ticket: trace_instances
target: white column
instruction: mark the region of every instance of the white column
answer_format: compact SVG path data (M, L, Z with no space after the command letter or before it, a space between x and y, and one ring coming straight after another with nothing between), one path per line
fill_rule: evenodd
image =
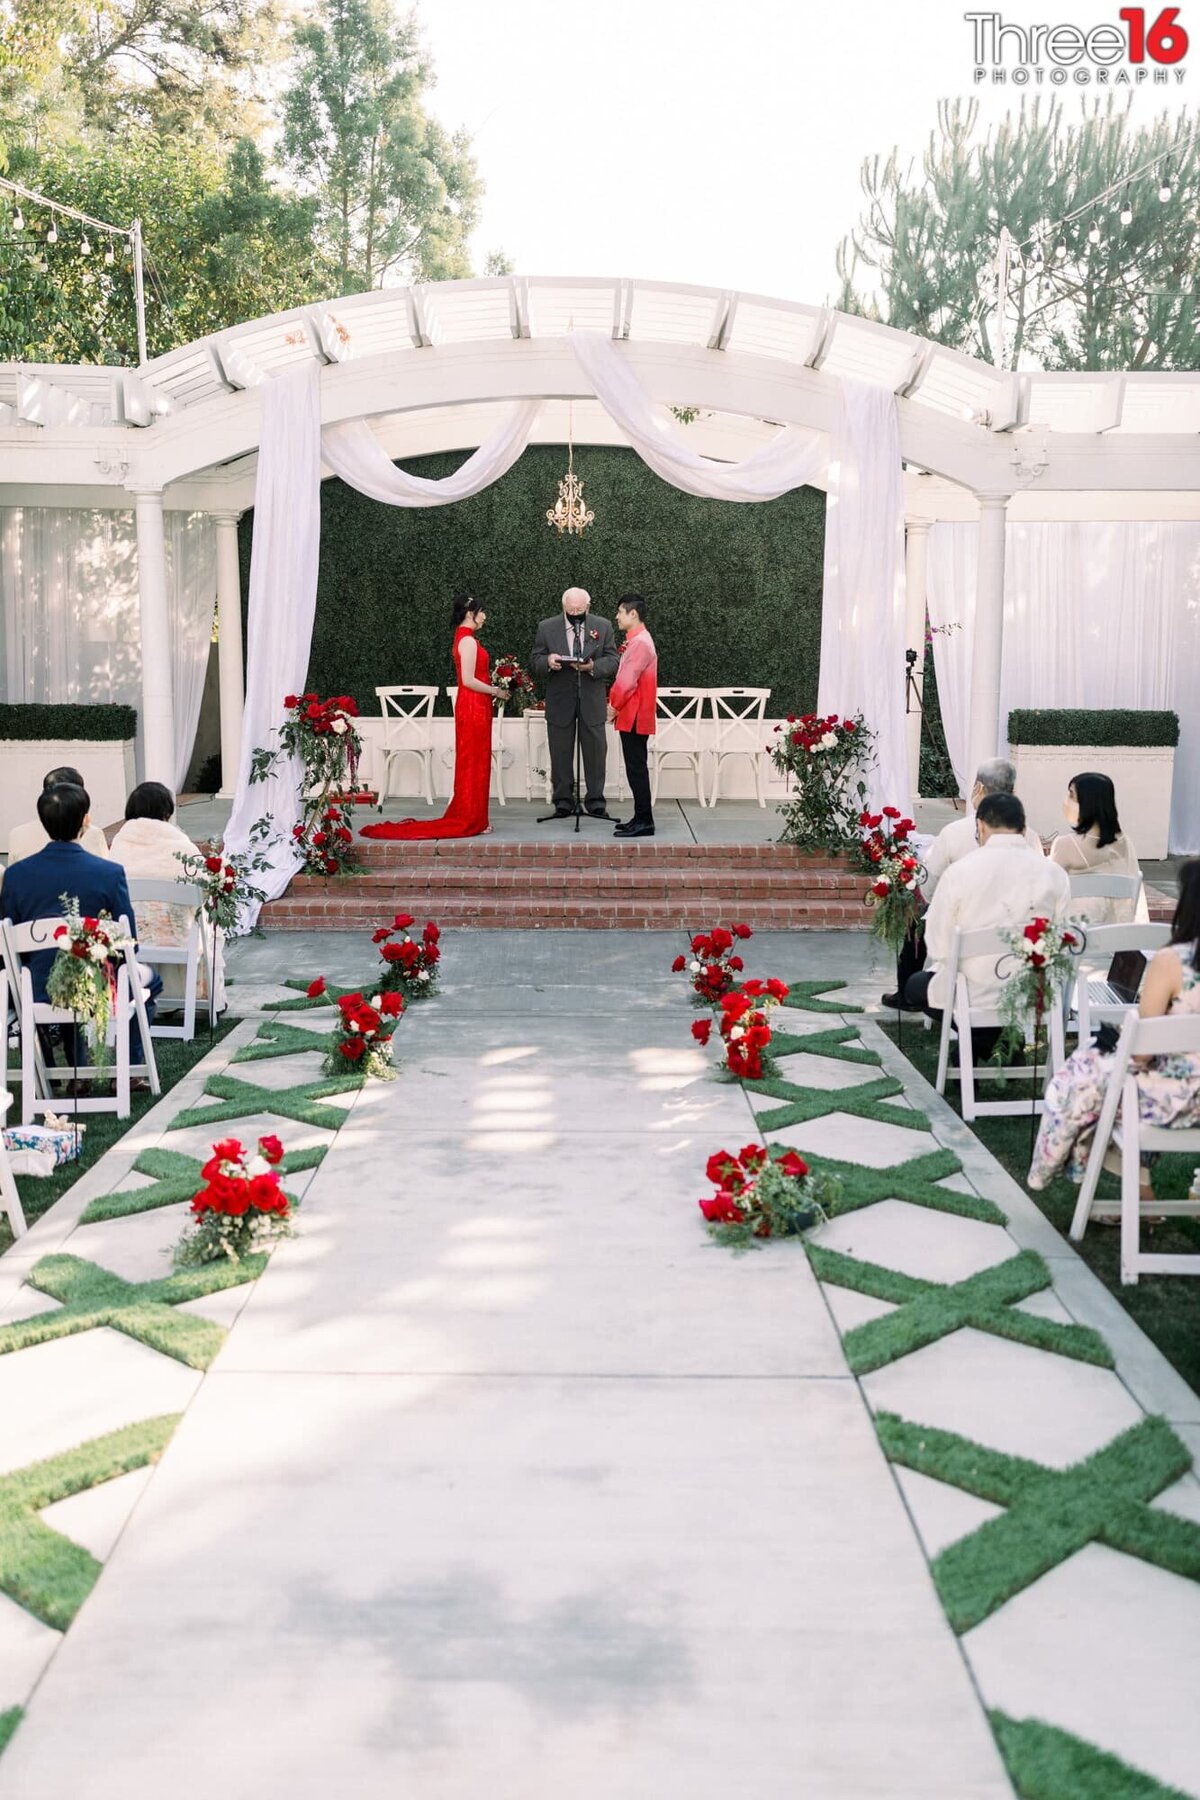
M917 651L917 661L914 667L919 693L923 694L923 673L926 656L931 655L925 640L927 589L927 560L930 520L921 518L906 519L905 552L906 605L905 637L906 649ZM906 715L907 744L910 793L915 800L918 790L922 714L915 706Z
M168 590L165 552L162 489L138 484L132 488L135 498L141 638L143 779L159 781L174 790L176 777L174 716Z
M980 494L978 569L970 691L968 781L982 762L998 755L1001 736L1000 687L1003 642L1006 512L1009 494Z
M242 647L242 618L237 526L241 513L230 511L213 514L216 534L218 618L218 660L222 779L220 793L222 797L232 797L236 787L240 757L245 698Z

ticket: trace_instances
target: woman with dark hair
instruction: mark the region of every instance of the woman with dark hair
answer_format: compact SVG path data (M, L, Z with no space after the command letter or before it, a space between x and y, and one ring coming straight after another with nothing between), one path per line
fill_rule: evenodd
M173 821L176 800L168 787L158 781L143 781L128 796L124 823L113 839L109 856L124 867L128 880L181 881L186 878L177 857L196 854L197 846ZM136 905L140 940L146 947L146 961L153 964L152 945L185 949L196 909L191 906L145 901ZM158 1009L182 1005L186 988L186 967L168 963L158 967L163 983ZM215 1004L219 1010L225 1005L221 934L212 935L206 920L201 921L215 975ZM208 1001L207 982L202 958L197 983L198 998Z
M1051 1080L1028 1180L1031 1189L1041 1190L1065 1168L1072 1181L1081 1182L1114 1060L1113 1055L1091 1046L1078 1048ZM1200 858L1182 865L1170 944L1155 954L1146 972L1138 1004L1140 1017L1151 1018L1183 1013L1200 1015ZM1136 1071L1141 1121L1156 1126L1190 1126L1200 1121L1200 1052L1144 1059ZM1147 1171L1143 1171L1142 1200L1152 1200Z
M381 822L365 827L360 834L366 838L410 841L474 836L490 831L488 812L491 765L493 700L505 698L504 691L489 684L489 655L475 637L487 618L483 606L471 596L459 593L454 600L451 618L453 633L452 653L458 689L455 704L455 766L453 794L448 808L440 818L424 821L409 819L398 822Z
M1135 850L1121 830L1113 781L1102 773L1088 772L1077 775L1070 783L1062 811L1071 830L1056 837L1049 851L1050 858L1071 874L1139 877L1140 871ZM1084 897L1072 902L1072 914L1091 924L1132 923L1139 914L1137 898L1122 899Z

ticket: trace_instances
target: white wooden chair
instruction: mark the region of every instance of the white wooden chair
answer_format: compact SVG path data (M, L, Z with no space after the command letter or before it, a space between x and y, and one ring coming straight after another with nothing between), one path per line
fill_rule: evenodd
M492 726L491 751L491 762L497 803L501 806L507 805L504 782L503 710L494 711ZM446 688L453 713L459 691L457 685ZM452 760L453 752L448 752L448 757Z
M549 753L544 710L530 708L522 715L525 741L525 797L527 802L532 802L536 768L541 768L545 803L550 804L552 797L552 788L549 764Z
M1123 1026L1070 1231L1072 1240L1082 1239L1090 1216L1120 1216L1120 1276L1123 1285L1135 1285L1141 1273L1200 1275L1200 1254L1146 1253L1140 1249L1140 1159L1143 1152L1189 1153L1200 1157L1200 1127L1154 1127L1140 1121L1137 1084L1132 1062L1138 1056L1180 1054L1200 1055L1200 1015L1192 1014L1145 1019L1130 1011ZM1106 1152L1112 1142L1119 1142L1121 1153L1121 1196L1119 1202L1096 1200L1095 1195ZM1155 1216L1200 1216L1200 1199L1156 1200L1151 1208Z
M157 1019L151 1029L152 1038L190 1040L194 1038L199 968L203 964L207 978L209 1025L215 1020L216 950L210 951L210 939L203 920L203 892L196 883L129 878L128 885L131 903L139 920L138 960L154 967L183 966L186 971L181 1024L160 1024ZM190 907L193 913L185 945L157 943L143 926L143 903ZM166 1004L174 1009L176 999L173 995Z
M0 1201L7 1216L14 1239L19 1238L25 1233L27 1228L22 1206L10 1164L2 1132L13 1097L6 1087L0 1087Z
M713 747L715 762L711 799L711 806L717 805L723 762L732 757L750 757L752 764L759 807L766 807L765 782L770 755L763 742L763 722L772 690L763 688L729 687L711 689L709 694L714 730Z
M1077 1016L1079 1044L1086 1045L1098 1025L1104 1022L1122 1022L1130 1011L1136 1010L1136 1002L1123 1001L1112 990L1106 978L1106 972L1113 956L1119 952L1140 951L1148 958L1170 941L1169 924L1136 923L1127 925L1100 925L1086 928L1086 943L1078 961L1067 1012L1069 1022L1072 1008Z
M1034 1079L1035 1069L1031 1064L1010 1065L1002 1069L991 1063L975 1065L972 1029L997 1029L1004 1023L999 1010L972 1007L967 978L961 964L978 956L994 957L997 962L1011 953L997 929L989 928L966 931L957 929L945 972L953 1003L943 1011L936 1083L937 1092L944 1095L949 1078L961 1081L962 1115L967 1122L981 1116L1007 1116L1028 1114L1032 1105L1028 1098L979 1101L976 1092L977 1081L1004 1078L1017 1081ZM1049 1055L1045 1064L1039 1065L1037 1071L1046 1083L1065 1058L1065 1038L1061 1000L1056 997L1048 1008ZM950 1065L951 1032L958 1031L959 1063L957 1070ZM1044 1111L1044 1099L1033 1100L1033 1111Z
M17 925L7 921L0 922L4 938L6 963L16 982L21 1045L22 1123L31 1125L38 1115L61 1110L64 1101L52 1091L55 1082L110 1080L108 1068L101 1071L89 1063L67 1068L47 1065L41 1055L37 1037L38 1025L74 1025L72 1012L34 1001L31 972L25 957L55 947L54 932L63 922L61 915ZM127 947L118 966L116 994L107 1039L115 1047L115 1096L93 1094L71 1099L69 1108L82 1112L115 1112L120 1119L131 1116L130 1079L146 1077L155 1096L161 1093L136 952ZM135 1065L130 1062L130 1023L135 1017L140 1031L144 1060ZM122 931L128 933L128 920L119 920Z
M438 687L397 684L377 686L375 690L380 702L384 728L384 740L381 753L383 765L378 802L381 811L389 793L394 762L405 756L416 756L421 766L426 802L434 804L433 779L433 747L431 723Z
M661 687L657 690L656 730L648 743L653 802L658 800L660 773L665 762L673 758L691 767L695 782L696 798L702 807L706 805L703 774L703 722L709 691L705 688Z
M1142 894L1143 878L1140 872L1133 876L1108 875L1068 871L1071 901L1097 899L1132 900L1135 914Z

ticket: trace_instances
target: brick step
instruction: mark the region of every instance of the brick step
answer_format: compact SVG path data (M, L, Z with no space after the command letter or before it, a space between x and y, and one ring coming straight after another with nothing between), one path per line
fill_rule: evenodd
M467 869L449 867L370 872L342 878L332 885L317 877L296 877L288 891L295 898L327 895L359 897L387 907L399 897L428 896L432 903L438 896L473 895L576 896L602 899L609 895L722 897L723 903L733 904L739 897L761 896L782 898L823 895L861 899L865 877L820 870L745 870L723 875L714 869L592 869L578 871L527 868Z
M359 840L354 846L355 859L368 870L409 866L439 861L461 866L550 865L611 865L619 858L624 866L649 863L671 867L710 863L723 869L771 867L792 870L808 868L836 869L842 866L837 858L805 854L784 845L670 845L644 840L624 841L607 836L598 841L568 833L566 838L548 843L494 841L489 839L376 842Z
M673 899L599 901L581 898L533 899L519 895L511 901L475 899L441 904L437 920L443 928L510 929L632 929L694 931L708 921L707 913L699 915L694 904ZM265 930L370 932L379 922L378 909L350 896L331 901L286 897L263 908L259 923ZM756 930L811 929L865 929L869 919L862 904L822 899L757 900L739 908L739 915Z

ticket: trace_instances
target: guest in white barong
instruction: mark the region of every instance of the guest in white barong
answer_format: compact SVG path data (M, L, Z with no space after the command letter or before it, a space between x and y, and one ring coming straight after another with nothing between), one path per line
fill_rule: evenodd
M124 824L116 834L109 849L110 858L121 864L130 880L179 881L187 879L177 856L196 854L197 846L173 821L175 799L165 785L150 780L137 786L128 797ZM145 945L186 946L195 907L142 901L137 908L140 941ZM182 1002L186 985L186 967L169 964L158 967L164 984L157 1008ZM225 1004L221 935L212 933L205 919L201 924L216 971L216 1007L219 1012ZM203 956L198 973L197 999L207 1003L208 990Z
M1113 781L1104 774L1091 772L1077 775L1070 783L1062 811L1070 830L1055 837L1048 856L1070 874L1140 877L1138 858L1127 836L1121 832ZM1082 897L1072 902L1072 915L1094 925L1126 924L1149 914L1136 898Z

